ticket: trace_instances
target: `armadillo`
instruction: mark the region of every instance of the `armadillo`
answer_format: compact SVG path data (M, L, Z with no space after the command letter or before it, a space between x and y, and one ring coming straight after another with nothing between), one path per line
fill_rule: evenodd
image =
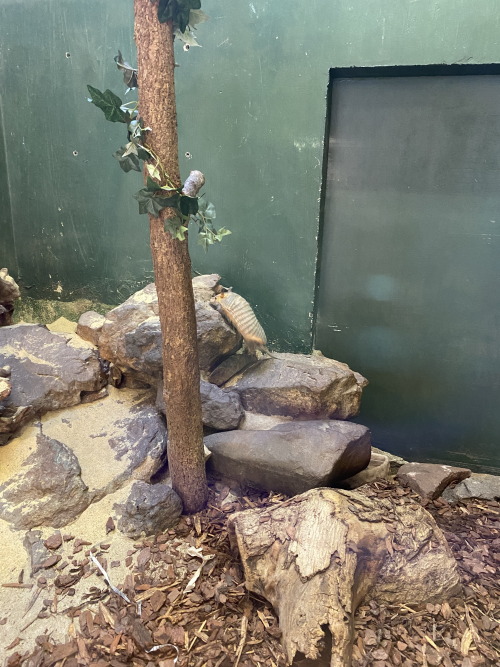
M243 297L234 292L228 290L221 292L211 299L210 303L215 308L230 322L243 338L246 347L251 354L255 354L256 350L264 352L270 356L272 356L266 346L267 340L265 333L250 305Z

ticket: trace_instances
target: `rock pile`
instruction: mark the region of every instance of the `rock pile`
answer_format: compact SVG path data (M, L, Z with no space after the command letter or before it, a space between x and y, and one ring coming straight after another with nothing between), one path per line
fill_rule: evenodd
M6 446L0 448L0 518L21 531L39 526L61 527L75 520L87 507L120 490L129 489L116 506L114 516L121 531L136 536L142 523L146 532L154 531L157 504L171 507L170 519L163 512L162 522L174 522L180 510L169 491L166 458L168 436L162 390L161 339L156 290L152 283L103 316L91 311L82 315L76 328L67 321L51 327L23 324L0 328L0 442ZM365 427L346 420L356 416L367 380L344 364L315 353L311 355L274 353L274 357L258 360L242 349L242 338L209 303L219 288L219 275L194 277L200 363L203 417L212 473L266 490L296 494L318 486L339 485L351 489L374 478L389 476L389 461L381 453L371 461L370 433Z

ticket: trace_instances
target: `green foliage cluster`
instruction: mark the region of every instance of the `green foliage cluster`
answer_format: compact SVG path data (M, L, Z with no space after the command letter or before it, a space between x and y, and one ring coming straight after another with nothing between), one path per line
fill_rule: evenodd
M134 195L139 205L139 213L159 217L163 208L169 208L175 211L175 217L165 219L165 229L175 238L184 241L190 220L198 225L198 242L207 250L208 246L220 241L231 232L224 228L216 229L213 224L216 214L214 205L204 199L183 194L182 187L177 187L171 180L158 157L147 144L147 133L152 129L145 126L139 115L137 102L124 103L119 96L108 89L103 92L93 86L87 85L90 96L89 101L102 110L106 119L112 122L118 122L127 124L128 142L113 154L124 172L135 171L142 172L141 160L144 164L147 172L146 186ZM185 43L185 48L197 44L195 39L189 35L190 27L207 19L206 15L200 10L201 4L200 0L160 0L158 6L158 18L160 22L172 21L176 33ZM123 72L123 78L128 90L137 87L137 70L124 61L121 52L114 59L119 70Z

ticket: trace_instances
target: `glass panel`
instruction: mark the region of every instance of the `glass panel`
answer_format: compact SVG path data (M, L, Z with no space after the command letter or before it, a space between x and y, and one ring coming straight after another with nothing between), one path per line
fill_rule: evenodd
M359 420L372 428L375 444L413 460L438 460L462 464L487 471L500 468L500 76L433 76L337 79L332 86L331 127L316 336L316 347L327 355L346 362L370 379Z

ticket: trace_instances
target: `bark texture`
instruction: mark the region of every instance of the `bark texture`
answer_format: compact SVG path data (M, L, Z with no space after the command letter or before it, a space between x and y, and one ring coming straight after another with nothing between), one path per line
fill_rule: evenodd
M317 659L324 632L322 626L328 626L332 635L331 667L348 667L351 663L351 646L353 635L353 616L360 603L372 599L389 604L418 604L446 599L458 590L459 580L455 562L444 536L429 513L419 505L399 505L392 498L373 500L357 492L323 488L310 491L273 507L234 514L229 520L229 528L241 554L248 589L268 599L278 613L284 648L290 664L298 651L313 659Z
M194 302L191 278L191 265L187 242L174 239L164 229L164 219L175 215L171 209L163 209L161 218L150 217L150 236L163 342L164 394L168 427L168 457L173 487L182 499L185 512L192 513L200 510L206 503L207 493L203 446L203 436L199 387L200 380ZM147 144L159 158L174 185L180 186L174 76L175 65L171 23L160 24L157 18L157 3L150 0L135 0L135 37L138 59L139 104L140 116L152 130L147 136Z

